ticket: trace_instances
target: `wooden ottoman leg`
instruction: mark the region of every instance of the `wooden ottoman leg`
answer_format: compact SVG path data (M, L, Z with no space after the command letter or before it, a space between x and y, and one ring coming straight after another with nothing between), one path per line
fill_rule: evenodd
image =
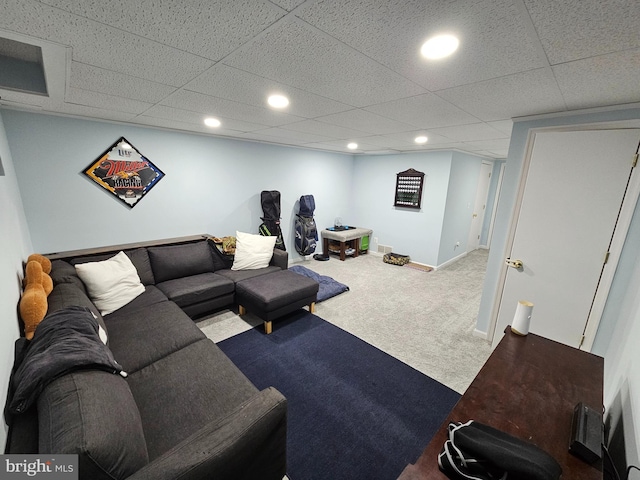
M272 332L272 322L270 321L265 321L264 324L265 333L267 334L271 334Z
M241 316L246 314L246 308L241 305L239 305L239 315L241 315Z
M309 306L309 312L311 313L315 313L315 302L312 302Z

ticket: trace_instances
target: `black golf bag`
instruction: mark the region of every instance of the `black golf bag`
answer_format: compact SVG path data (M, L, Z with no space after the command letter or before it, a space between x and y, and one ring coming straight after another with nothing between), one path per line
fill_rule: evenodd
M318 236L316 225L313 215L315 208L315 201L313 195L305 195L300 197L300 205L299 212L295 221L295 247L297 252L301 255L309 255L315 252Z
M261 202L264 215L261 219L263 222L259 227L259 233L263 236L277 236L275 247L282 250L286 250L280 226L280 214L281 210L280 201L280 191L261 191Z

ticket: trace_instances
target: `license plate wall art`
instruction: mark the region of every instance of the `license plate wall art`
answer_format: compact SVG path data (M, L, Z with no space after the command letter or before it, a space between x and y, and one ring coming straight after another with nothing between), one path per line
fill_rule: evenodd
M129 142L122 137L112 145L99 157L86 168L83 173L100 186L110 192L131 209L164 177L164 173L149 160L145 157Z

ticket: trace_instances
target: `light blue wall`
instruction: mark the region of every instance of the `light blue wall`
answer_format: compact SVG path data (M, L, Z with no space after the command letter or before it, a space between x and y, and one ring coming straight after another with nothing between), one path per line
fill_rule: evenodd
M5 132L2 113L0 113L0 156L4 169L5 176L0 175L0 258L0 398L6 399L10 373L13 362L14 342L19 336L17 309L21 288L21 281L23 277L23 263L31 252L31 243L28 231L17 180L15 175L13 160ZM0 445L4 451L7 433L7 428L3 421L0 430Z
M431 265L437 265L440 239L444 217L452 156L452 152L423 152L399 155L369 156L356 156L354 162L352 207L350 212L343 216L343 222L373 229L373 238L378 238L378 243L393 247L394 252L407 255L414 261ZM410 168L425 173L422 201L420 210L393 207L397 174Z
M469 234L482 161L480 157L470 155L458 152L453 152L451 170L448 187L446 205L437 265L441 265L463 254L467 251L468 238Z
M610 292L608 296L594 343L591 351L601 356L605 355L620 321L624 321L625 316L622 309L626 297L640 296L640 285L631 283L636 269L640 267L640 198L634 210L634 215L625 241L625 245L620 257Z
M294 248L294 221L300 195L313 194L316 202L315 216L318 225L332 225L335 217L349 218L349 202L353 163L352 156L146 128L15 111L4 111L5 124L35 251L50 252L204 233L220 236L235 235L236 230L256 233L263 214L260 202L260 191L277 190L281 192L282 230L291 260L299 258ZM121 136L124 137L165 173L164 177L132 210L80 173Z
M486 209L482 230L480 242L480 245L485 246L489 246L489 232L493 213L495 206L496 195L498 195L498 183L501 166L505 164L506 160L497 160L493 162L493 166L491 180L489 188L489 193L487 198Z

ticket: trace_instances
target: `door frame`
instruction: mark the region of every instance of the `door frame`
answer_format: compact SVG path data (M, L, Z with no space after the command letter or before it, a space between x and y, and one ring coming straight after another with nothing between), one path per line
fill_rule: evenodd
M467 242L467 248L466 252L467 254L481 247L480 242L480 238L482 234L483 227L486 216L486 205L491 187L491 177L493 173L494 162L482 159L480 171L476 188L476 194L474 199L473 212L471 213L475 213L478 206L478 197L480 193L482 196L482 205L481 213L477 213L477 225L479 225L477 237L478 237L474 242L475 247L472 249L469 248L471 243L471 236L473 228L473 217L471 220L471 225ZM483 166L489 167L488 178L484 192L480 192L480 187L483 183L482 174Z
M500 194L506 165L506 161L501 163L497 182L496 187L496 191L494 200L493 205L492 212L489 229L487 237L487 241L486 248L490 249L496 217L496 214L500 197Z
M584 332L583 339L580 349L591 351L614 276L615 272L637 202L640 195L640 168L635 167L631 173L611 242L608 261L604 266ZM536 133L600 130L639 129L638 120L619 121L534 128L528 131L526 145L518 183L518 187L509 225L504 251L501 258L506 259L511 252L515 238L516 229L524 196L528 173L531 162ZM503 261L499 274L497 287L493 302L487 338L494 343L497 321L507 275L508 267ZM630 168L632 159L630 154Z

